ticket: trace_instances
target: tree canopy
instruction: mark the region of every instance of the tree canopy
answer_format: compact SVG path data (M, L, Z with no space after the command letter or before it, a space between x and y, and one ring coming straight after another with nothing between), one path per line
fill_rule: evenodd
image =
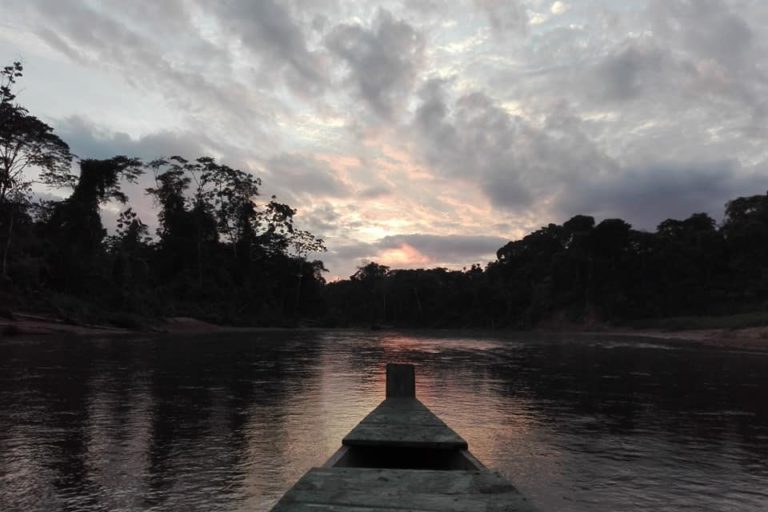
M660 223L655 232L637 231L623 219L606 219L596 223L593 217L578 214L562 224L549 224L517 240L511 241L497 251L497 259L483 268L478 265L462 270L435 269L393 270L373 262L360 267L348 280L329 284L326 291L330 320L333 325L365 324L419 327L526 327L555 322L609 322L619 323L679 316L722 315L765 310L768 306L768 198L768 194L737 198L727 203L722 226L706 213L695 213L683 220L668 219Z
M160 157L148 163L123 155L105 159L77 159L52 129L16 102L13 88L24 70L18 62L2 69L0 149L0 240L4 248L3 271L6 281L0 300L33 301L32 307L48 307L70 316L83 316L88 312L108 315L151 317L189 315L220 322L262 324L293 324L303 315L318 314L325 267L320 261L307 261L308 254L325 251L323 240L295 225L296 209L276 199L259 202L260 179L252 174L217 162L207 155L192 160L182 156ZM124 184L153 181L145 190L155 201L159 226L153 236L131 203ZM71 187L71 195L60 200L32 202L31 185L35 181L62 190ZM112 209L123 205L114 232L110 234L101 222L105 205ZM72 160L78 163L79 172L72 172Z

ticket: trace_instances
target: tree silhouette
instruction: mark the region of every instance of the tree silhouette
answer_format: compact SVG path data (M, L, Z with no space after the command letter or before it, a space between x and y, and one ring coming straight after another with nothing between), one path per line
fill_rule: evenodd
M495 261L465 269L393 269L375 262L364 263L346 280L326 284L324 262L310 258L326 249L323 239L297 226L297 208L272 198L260 200L260 178L205 156L192 160L179 156L157 159L146 165L129 157L79 160L79 175L71 170L73 155L52 129L17 103L13 88L24 70L19 62L0 71L0 246L2 253L0 308L22 306L57 312L68 319L141 325L141 318L181 315L230 324L295 326L299 324L360 326L525 328L561 322L592 322L620 323L685 315L716 315L765 310L768 303L768 194L735 198L726 204L722 226L704 212L661 222L655 231L639 231L622 219L605 219L598 223L591 216L577 215L561 224L550 223L498 249ZM149 169L155 182L144 191L154 199L159 225L153 238L123 188L124 182L135 182ZM37 182L73 191L67 199L32 203L31 185ZM108 235L100 217L106 203L123 203L115 232Z
M137 305L131 302L137 299L137 292L150 284L149 279L151 268L151 240L147 225L143 223L135 211L130 207L120 213L117 223L116 233L108 237L106 241L107 251L112 259L112 280L117 290L119 306L134 309Z
M3 235L2 278L8 279L8 261L13 239L15 225L29 205L29 198L33 181L28 171L34 170L39 172L40 182L53 185L71 185L74 181L74 177L70 172L71 155L67 144L54 134L51 127L29 113L27 109L15 102L14 86L18 78L22 77L23 67L19 61L0 70L0 228Z
M121 189L121 181L135 182L143 171L139 160L121 156L104 160L87 159L80 162L80 175L71 196L65 200L55 205L46 226L49 240L54 241L54 249L49 256L50 278L56 288L77 293L87 292L94 280L98 281L101 276L98 259L104 255L104 248L102 244L107 233L101 222L100 205L114 199L124 204L128 199Z

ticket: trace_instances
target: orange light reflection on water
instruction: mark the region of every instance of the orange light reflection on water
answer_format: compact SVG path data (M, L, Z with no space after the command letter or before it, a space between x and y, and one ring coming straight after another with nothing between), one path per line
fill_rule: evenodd
M274 408L260 407L249 415L253 418L248 453L250 470L247 484L253 497L265 492L264 479L277 476L285 490L312 467L322 465L341 445L341 439L385 398L386 363L407 363L416 366L416 392L419 399L468 442L470 451L490 468L507 467L506 476L512 480L530 470L498 457L511 452L522 460L531 460L530 454L520 452L541 444L537 439L543 422L520 390L509 389L507 381L487 367L477 364L478 358L488 358L489 363L495 361L497 349L509 350L510 342L484 339L412 337L404 334L377 333L373 335L361 333L361 337L370 339L350 350L341 345L322 352L312 371L293 384L300 387L289 394L292 398L281 403L281 414L274 417ZM539 456L539 472L542 464L551 464L554 472L560 464L557 456L549 459ZM271 414L276 425L265 425L264 418ZM280 467L279 475L275 475L274 466ZM302 461L299 466L288 461ZM261 470L272 466L271 472Z
M382 361L396 363L407 363L416 365L416 396L454 430L468 441L470 451L489 467L500 466L499 453L508 453L511 445L523 451L538 444L537 438L541 431L540 426L545 420L539 416L520 390L508 389L504 380L488 372L478 372L476 361L478 354L493 360L495 349L502 347L509 349L509 342L466 338L444 338L412 337L400 334L382 336L381 345L383 352ZM386 377L383 369L377 373L377 388L384 392ZM553 471L560 463L556 455L549 460L539 457L541 463L552 466ZM528 468L520 467L515 469L515 474L507 474L512 480L518 472L526 473ZM475 361L471 366L462 362L469 354ZM508 467L511 461L506 460L504 465ZM519 459L531 460L529 456Z

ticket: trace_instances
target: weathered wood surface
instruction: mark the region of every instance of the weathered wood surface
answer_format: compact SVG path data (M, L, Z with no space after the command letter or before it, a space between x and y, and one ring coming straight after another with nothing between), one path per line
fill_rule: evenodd
M387 365L387 399L362 420L342 441L342 448L321 468L312 469L271 509L275 512L534 512L535 508L507 481L497 473L488 471L467 451L467 442L415 398L413 366L404 365Z
M332 511L345 512L437 512L534 512L535 508L507 481L497 473L488 471L447 471L347 468L315 468L305 475L283 498L274 508L273 512Z
M358 424L342 441L343 445L348 446L430 448L428 449L467 449L467 442L451 429L424 405L416 399L390 398L384 401Z
M386 398L415 398L415 366L407 364L387 364L386 369Z

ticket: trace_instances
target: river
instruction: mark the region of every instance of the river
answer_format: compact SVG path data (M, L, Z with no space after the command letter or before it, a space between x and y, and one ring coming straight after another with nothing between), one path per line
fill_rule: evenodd
M0 339L0 511L265 511L310 467L321 464L338 448L341 438L384 398L384 366L388 361L417 364L417 396L470 443L470 450L487 465L502 472L543 511L768 511L768 354L669 344L637 338L552 335L546 336L326 331L263 332L214 335L15 339Z

